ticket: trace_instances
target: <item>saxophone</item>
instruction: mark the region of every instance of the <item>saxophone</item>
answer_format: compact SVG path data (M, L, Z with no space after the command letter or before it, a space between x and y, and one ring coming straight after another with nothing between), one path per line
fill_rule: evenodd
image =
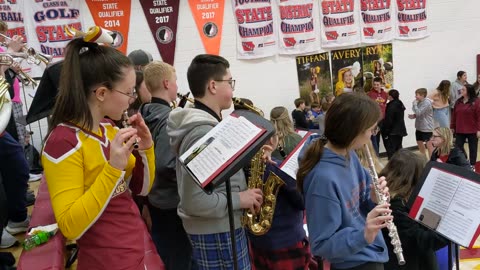
M250 209L245 210L244 214L241 220L244 227L245 225L251 233L255 235L262 235L268 232L271 227L278 193L281 186L285 184L285 183L279 176L272 172L270 172L266 181L263 182L266 165L262 158L263 154L263 150L259 150L251 160L250 175L248 179L248 189L258 189L262 190L263 196L263 202L258 213L252 213ZM262 110L246 103L239 98L234 97L232 100L234 104L245 108L262 116L264 115Z
M389 232L388 234L391 240L391 243L393 247L393 252L395 253L399 265L405 265L405 258L404 260L402 245L398 234L397 227L390 219L387 223L387 228ZM370 173L372 177L372 181L374 186L374 190L377 198L377 203L379 205L388 203L389 199L387 196L378 189L378 176L376 172L375 165L367 143L365 146L365 152L367 156L369 165Z
M250 175L248 179L248 189L253 189L257 188L262 190L263 194L263 202L258 213L252 213L250 209L245 210L244 215L242 218L242 224L248 228L253 235L262 235L268 232L271 227L276 203L277 195L280 188L285 183L279 176L272 172L270 172L268 177L264 184L263 179L266 165L262 158L263 152L262 150L256 153L251 162Z

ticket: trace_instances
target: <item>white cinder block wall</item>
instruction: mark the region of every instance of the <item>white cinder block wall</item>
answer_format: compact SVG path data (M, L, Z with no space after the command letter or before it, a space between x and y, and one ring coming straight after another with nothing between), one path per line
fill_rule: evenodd
M455 80L457 70L465 70L468 74L468 81L473 83L476 76L476 55L480 53L480 34L477 29L480 22L480 0L433 0L428 2L428 9L430 36L419 41L393 41L393 49L395 80L395 88L400 91L401 99L407 107L406 115L410 113L415 89L422 87L433 90L442 79ZM249 98L268 115L273 107L281 105L293 110L293 100L299 96L298 83L294 56L275 56L257 60L236 60L236 41L235 24L231 0L225 0L225 12L220 54L230 61L232 74L237 83L234 95ZM186 74L189 63L195 55L205 52L187 0L179 0L180 4L175 61L174 65L177 71L179 92L184 93L189 92ZM137 49L143 49L152 53L154 59L161 59L141 7L139 0L132 0L131 22L128 43L128 52ZM413 120L405 118L409 136L404 139L404 147L416 145L415 141ZM84 27L95 25L85 2L80 13L84 15ZM35 145L40 145L39 131L34 135ZM38 130L39 124L35 123L30 126L34 131ZM42 122L43 134L45 136L46 124ZM27 96L27 105L31 102ZM31 89L30 94L35 93Z

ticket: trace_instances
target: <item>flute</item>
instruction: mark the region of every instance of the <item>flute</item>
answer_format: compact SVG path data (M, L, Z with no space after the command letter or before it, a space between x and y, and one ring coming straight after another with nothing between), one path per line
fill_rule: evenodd
M123 117L122 124L124 128L127 128L131 126L128 122L129 117L128 115L128 111L124 111L123 113ZM139 145L138 146L138 141L136 138L135 141L133 145L134 147L134 149L138 149Z
M403 251L397 228L393 221L389 220L387 223L387 228L389 232L388 234L391 239L391 243L393 247L393 252L395 253L399 265L403 265L406 263L403 255ZM383 204L387 204L389 200L387 195L380 191L378 187L379 183L378 176L376 171L374 162L369 149L368 144L365 144L365 149L368 160L371 175L374 186L374 190L377 198L377 204L381 205Z

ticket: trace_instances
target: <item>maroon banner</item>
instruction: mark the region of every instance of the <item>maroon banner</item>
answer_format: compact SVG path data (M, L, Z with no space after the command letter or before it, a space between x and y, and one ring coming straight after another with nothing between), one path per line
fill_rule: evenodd
M163 61L172 65L174 64L174 60L176 43L176 37L179 6L179 0L143 0L140 1L146 18L154 38Z

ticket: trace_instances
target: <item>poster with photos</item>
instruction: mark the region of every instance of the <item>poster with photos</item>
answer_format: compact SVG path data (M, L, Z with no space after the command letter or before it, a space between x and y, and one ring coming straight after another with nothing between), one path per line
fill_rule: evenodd
M296 59L297 72L299 85L300 97L305 100L306 106L310 106L312 103L316 103L320 104L321 99L329 94L332 94L330 66L329 55L328 51L323 53L301 56L297 56Z
M363 68L364 86L364 91L367 92L372 89L373 82L373 78L380 77L382 80L384 88L388 91L388 90L393 88L394 83L393 74L394 76L393 67L393 55L392 44L390 43L388 44L379 44L370 46L362 47Z
M360 47L358 48L353 48L337 50L331 51L332 75L333 79L333 83L334 95L338 96L344 93L349 93L354 92L363 91L362 56L362 48Z

